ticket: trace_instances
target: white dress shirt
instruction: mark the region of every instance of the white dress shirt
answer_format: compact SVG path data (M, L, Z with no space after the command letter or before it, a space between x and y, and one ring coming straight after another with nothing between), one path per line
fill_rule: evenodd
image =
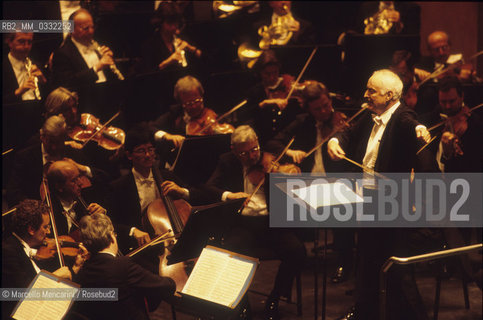
M99 57L93 45L87 46L86 46L82 44L77 41L72 37L72 41L77 48L89 68L94 68L94 67L99 61ZM106 82L106 78L104 73L101 69L97 73L98 79L96 83Z
M25 61L22 61L17 59L10 53L9 52L8 57L8 58L11 64L15 74L19 88L28 78L28 73L26 67ZM24 100L36 100L35 95L33 89L31 89L22 94L21 99Z
M61 203L62 207L64 211L64 214L67 220L68 230L67 232L70 233L71 229L74 224L74 221L76 221L76 213L73 209L77 202L75 201L68 201L61 199L59 199Z
M136 185L140 201L141 211L143 211L151 202L160 197L160 195L157 187L151 169L149 175L146 179L138 172L132 167L132 171Z

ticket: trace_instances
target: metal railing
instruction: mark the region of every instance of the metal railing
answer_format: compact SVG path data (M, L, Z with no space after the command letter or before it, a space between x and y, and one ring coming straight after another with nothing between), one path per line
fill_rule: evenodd
M381 268L379 279L380 297L380 320L386 320L386 311L387 289L387 273L391 267L395 264L402 265L407 265L416 263L420 262L429 261L452 256L460 255L471 251L483 249L483 243L472 245L445 250L419 255L408 257L397 257L393 256L388 259Z

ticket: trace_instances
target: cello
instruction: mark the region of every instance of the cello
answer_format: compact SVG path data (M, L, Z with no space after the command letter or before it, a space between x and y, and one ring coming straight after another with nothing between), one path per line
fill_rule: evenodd
M175 282L177 287L177 291L181 291L188 278L184 262L168 265L167 257L170 253L170 249L176 243L176 239L180 236L191 212L191 206L183 199L174 200L168 195L163 195L161 188L161 184L163 183L163 179L159 169L159 161L156 161L152 169L154 179L160 195L160 198L153 201L147 208L146 214L143 218L143 222L145 230L150 229L149 224L156 235L161 235L170 237L170 241L165 241L165 250L162 256L160 256L159 275L172 278Z

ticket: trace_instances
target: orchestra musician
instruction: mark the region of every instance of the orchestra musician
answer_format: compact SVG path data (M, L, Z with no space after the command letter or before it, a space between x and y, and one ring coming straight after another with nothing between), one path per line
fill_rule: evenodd
M146 270L125 256L118 256L118 245L116 233L110 218L103 214L95 213L81 219L80 223L82 240L91 255L74 279L85 288L118 288L118 300L113 302L90 301L86 302L76 302L75 310L91 319L149 319L148 313L156 309L162 300L170 299L173 295L176 287L175 283L171 278L158 276Z
M377 70L368 81L364 97L368 108L371 112L364 115L351 127L338 134L327 143L328 153L333 160L341 160L346 156L377 172L410 172L412 168L420 168L416 156L419 140L429 141L430 135L426 128L418 123L414 112L406 107L400 100L402 92L403 84L399 77L390 70ZM360 259L356 281L356 290L357 294L355 309L351 311L339 319L377 319L379 310L378 305L378 278L380 268L389 256L408 256L404 244L406 235L403 230L391 229L361 228L359 232L358 242L360 255ZM406 274L405 268L397 268L397 272L392 275L394 283L388 290L388 306L391 311L391 315L398 319L428 319L415 284Z
M280 296L286 296L290 293L294 277L303 267L306 255L304 245L290 229L269 228L268 209L264 187L262 187L251 199L240 214L236 216L236 221L225 237L225 244L228 249L245 254L256 254L253 250L257 248L268 248L274 251L281 261L272 291L266 303L265 310L267 319L279 319L278 304ZM221 155L217 167L207 183L207 188L219 201L223 201L248 197L250 193L254 191L255 185L248 176L250 169L257 165L262 156L262 152L259 145L257 135L251 127L244 125L236 128L231 137L231 152Z
M113 58L113 52L106 46L99 46L94 40L94 32L95 28L92 16L86 9L78 9L73 13L69 19L74 21L74 31L67 37L59 48L54 53L52 62L53 82L54 86L63 86L70 89L84 85L104 82L120 77L114 72L115 66Z
M67 127L64 118L60 116L52 116L46 119L40 131L40 140L29 146L18 151L16 155L12 172L7 185L7 200L10 206L17 204L21 200L26 198L33 199L39 199L39 187L41 183L45 168L47 164L67 157L79 163L87 163L85 156L81 151L64 144L67 137ZM88 177L92 177L92 171L87 165L85 171Z
M439 168L443 172L482 172L483 149L481 147L481 143L483 136L483 124L480 117L474 112L470 112L468 107L464 103L464 95L462 85L458 78L454 77L446 77L441 80L438 87L438 95L440 111L448 117L439 142L438 150L436 155Z
M32 48L33 37L33 33L16 32L6 34L6 42L9 48L9 54L3 57L3 73L2 80L3 84L2 93L2 99L3 103L13 103L25 100L38 100L42 99L39 86L46 83L47 81L39 67L30 60L29 55Z
M204 90L199 80L191 76L185 76L177 81L174 90L174 97L178 104L171 106L169 111L163 114L154 121L149 123L155 133L155 138L156 142L166 145L170 150L173 147L178 148L186 135L198 135L214 120L216 121L217 114L211 109L204 106ZM202 134L231 133L233 127L227 124L215 124Z
M37 255L39 247L43 245L45 239L50 233L50 219L47 207L38 200L25 199L18 204L17 209L12 215L12 228L11 232L2 243L2 287L7 288L27 288L37 274L41 270L37 264L39 258ZM53 274L61 278L68 279L72 279L72 272L77 273L82 264L82 259L76 259L76 263L71 268L64 266L56 270L52 269ZM2 319L10 319L10 315L16 303L15 301L8 302L6 301L2 303Z
M119 243L121 251L127 252L131 249L144 244L151 240L149 235L141 220L143 214L151 202L156 199L160 198L160 192L175 198L181 198L196 203L200 201L197 197L197 191L190 188L185 188L185 185L171 172L167 170L161 170L161 175L165 180L161 185L161 190L158 189L157 184L153 175L152 169L155 164L155 151L153 137L151 133L146 126L139 125L128 132L126 137L125 150L126 155L132 164L132 168L128 174L117 179L110 184L110 195L111 199L109 209L113 221L118 229L119 235Z
M282 129L295 119L295 117L303 111L298 101L293 99L287 100L286 98L294 81L292 76L286 74L280 75L280 63L273 50L266 50L260 56L254 67L261 81L251 89L248 94L248 101L247 106L243 108L239 114L239 120L243 123L247 123L253 126L258 136L260 143L262 146Z

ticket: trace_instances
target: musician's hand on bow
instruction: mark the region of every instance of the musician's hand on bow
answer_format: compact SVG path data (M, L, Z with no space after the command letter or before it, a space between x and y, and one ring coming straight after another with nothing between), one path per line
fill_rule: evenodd
M431 139L431 135L425 126L421 125L419 125L415 128L416 132L417 139L421 140L425 143L428 143Z
M151 241L149 234L134 227L133 230L133 236L136 240L138 244L138 246L141 246Z
M287 156L291 157L294 163L298 164L302 162L305 158L307 154L307 153L301 150L294 150L288 149L286 153Z
M284 110L288 103L288 100L286 99L274 98L276 99L266 99L259 103L259 107L262 108L263 108L268 105L271 105L276 104L280 110Z
M179 148L184 140L185 140L185 138L184 136L166 133L162 138L166 140L172 142L175 148Z
M72 276L70 271L68 267L66 266L64 266L54 271L53 274L61 278L65 279L72 280Z
M107 212L107 210L98 204L96 203L91 203L87 208L88 211L91 215L95 213L102 214L106 214Z
M238 192L234 193L230 192L227 195L227 200L233 200L245 198L247 198L250 196L247 193L243 192Z
M414 72L417 77L422 81L429 77L431 73L422 69L416 68L414 68Z
M161 185L161 190L164 196L170 195L176 198L186 198L187 194L186 189L183 188L177 185L175 182L166 180Z
M344 150L340 147L338 140L334 139L330 139L327 145L328 151L328 153L332 160L338 161L344 158L345 154Z
M82 144L78 143L79 142L72 140L68 140L70 141L65 141L65 146L69 146L74 149L78 149L79 150L83 148Z

